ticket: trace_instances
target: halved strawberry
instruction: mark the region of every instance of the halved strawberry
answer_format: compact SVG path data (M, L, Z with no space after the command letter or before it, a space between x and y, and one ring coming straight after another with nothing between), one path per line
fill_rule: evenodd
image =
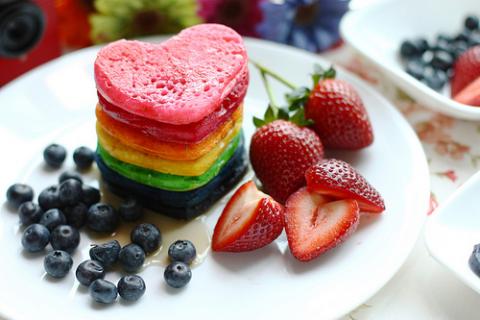
M362 211L377 213L382 213L385 209L384 200L376 189L367 182L365 178L346 162L335 159L324 160L309 168L305 173L308 188L312 191L338 199L353 199L357 201Z
M225 207L215 227L212 242L212 247L213 251L223 251L238 252L255 250L268 244L275 240L283 230L284 220L284 207L269 196L258 190L254 182L250 181L240 187L234 194Z
M454 100L461 103L468 105L475 106L480 106L480 75L476 80L471 83L466 87L460 91L457 95L454 96Z
M310 191L305 187L299 190L290 196L286 203L285 210L285 227L290 249L294 257L301 261L308 261L317 257L328 250L333 248L341 243L351 234L356 230L359 222L359 207L357 202L351 199L329 202L328 198L317 193Z

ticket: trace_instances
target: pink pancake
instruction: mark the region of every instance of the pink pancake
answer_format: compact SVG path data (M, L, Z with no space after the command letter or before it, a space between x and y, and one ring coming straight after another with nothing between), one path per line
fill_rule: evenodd
M220 107L223 101L237 85L247 70L248 59L242 39L235 31L225 26L216 24L202 24L184 30L164 43L158 44L122 40L111 43L99 51L95 64L95 79L99 93L112 104L121 108L130 113L159 122L180 125L199 121Z

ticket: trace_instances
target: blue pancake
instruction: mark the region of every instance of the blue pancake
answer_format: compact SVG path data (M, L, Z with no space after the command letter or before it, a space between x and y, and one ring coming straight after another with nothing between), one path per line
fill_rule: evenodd
M133 196L146 208L150 209L177 219L190 219L203 213L217 201L234 186L238 183L247 171L248 161L244 145L244 139L243 136L234 154L231 158L215 178L205 185L195 189L183 192L169 191L141 184L135 181L131 180L111 169L104 163L100 156L96 155L96 162L104 181L112 192L122 197Z

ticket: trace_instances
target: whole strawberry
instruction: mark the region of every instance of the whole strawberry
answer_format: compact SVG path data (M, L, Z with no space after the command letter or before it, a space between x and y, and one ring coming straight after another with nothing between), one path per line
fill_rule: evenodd
M313 127L316 133L318 134L326 148L355 150L369 146L373 141L373 135L372 128L367 113L360 96L354 88L346 82L341 80L335 79L335 71L331 69L319 76L320 79L311 92L305 106L305 115L307 119L313 120Z
M265 192L271 196L276 200L283 204L290 195L300 188L305 185L305 172L308 168L322 159L324 154L323 145L319 138L314 131L306 127L302 127L289 121L281 120L276 120L260 127L255 133L252 138L250 148L250 161L257 177L261 182Z

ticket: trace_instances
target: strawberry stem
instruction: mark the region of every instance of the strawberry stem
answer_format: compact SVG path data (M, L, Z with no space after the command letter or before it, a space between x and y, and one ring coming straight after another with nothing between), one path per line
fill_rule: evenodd
M278 112L278 107L275 100L272 89L269 82L265 72L261 70L260 71L261 77L263 81L264 86L266 90L270 103L270 105L274 112L275 117L276 116Z
M269 75L270 76L291 89L294 90L298 87L292 83L276 73L266 67L251 59L249 61L263 74Z

